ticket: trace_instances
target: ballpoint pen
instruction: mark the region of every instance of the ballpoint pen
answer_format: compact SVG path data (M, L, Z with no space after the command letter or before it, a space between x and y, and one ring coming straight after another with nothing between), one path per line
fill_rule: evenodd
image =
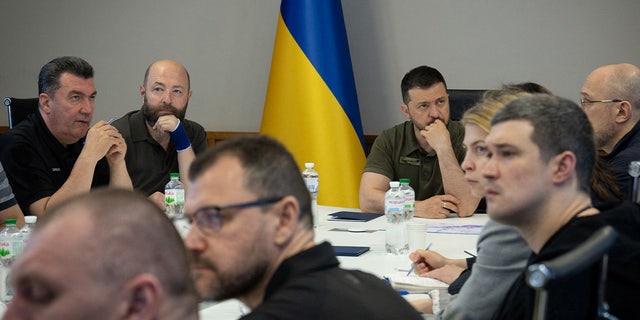
M116 119L117 121L117 117L115 116L112 117L108 120L106 122L107 125L111 125ZM86 140L83 140L82 142L83 146L86 142Z
M466 250L464 250L465 253L475 258L476 256L476 255Z
M117 117L113 116L115 117L110 118L106 123L106 124L110 124L109 125L113 123L116 119L117 121Z
M418 264L419 263L416 262L412 263L411 267L407 273L406 275L408 276L413 272L415 268ZM433 242L429 243L425 249L425 250L429 250L432 244L432 243Z

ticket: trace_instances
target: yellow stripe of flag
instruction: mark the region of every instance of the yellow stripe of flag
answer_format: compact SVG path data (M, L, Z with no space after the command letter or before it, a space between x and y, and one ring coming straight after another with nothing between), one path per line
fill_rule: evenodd
M293 154L302 171L306 162L314 162L320 178L318 203L324 205L358 208L358 192L361 173L366 160L360 139L351 122L334 95L292 36L280 15L278 22L270 76L261 128L261 133L270 135L284 143Z

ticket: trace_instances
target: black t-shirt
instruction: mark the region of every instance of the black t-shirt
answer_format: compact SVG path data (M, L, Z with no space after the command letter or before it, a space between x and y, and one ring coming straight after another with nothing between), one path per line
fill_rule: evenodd
M606 299L610 306L610 313L621 319L630 319L636 317L635 305L638 296L637 291L640 286L640 231L640 209L636 203L624 202L615 207L592 216L574 218L554 234L537 254L531 255L528 265L549 260L568 252L580 245L596 231L605 225L611 225L619 233L616 241L609 253L608 270L606 288ZM597 305L597 285L601 263L598 262L585 270L567 278L552 281L548 289L546 319L593 319ZM532 319L535 304L535 291L525 283L525 272L514 283L494 318L495 319Z
M52 195L66 182L83 147L84 139L65 147L55 138L46 125L39 112L35 112L26 119L0 137L0 158L16 198L25 216L30 213L29 207L33 202ZM105 157L96 164L92 183L92 187L108 185L109 181L109 167Z
M251 313L241 318L242 320L257 319L305 319L309 320L318 319L347 319L351 320L356 319L386 319L418 320L422 318L417 311L389 286L380 279L370 274L356 270L349 270L341 269L330 244L325 242L285 259L275 272L268 285L265 294L263 303L255 308Z

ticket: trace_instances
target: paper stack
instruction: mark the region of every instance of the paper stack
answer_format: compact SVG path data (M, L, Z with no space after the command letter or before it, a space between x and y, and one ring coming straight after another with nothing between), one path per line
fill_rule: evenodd
M391 287L398 291L406 291L409 293L422 293L437 289L444 289L448 288L448 284L438 280L431 278L417 276L411 275L412 276L398 275L389 275L388 277Z

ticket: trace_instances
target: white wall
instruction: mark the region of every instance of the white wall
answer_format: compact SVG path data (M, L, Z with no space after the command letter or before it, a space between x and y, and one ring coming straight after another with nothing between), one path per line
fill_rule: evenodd
M77 55L89 61L96 70L95 81L99 93L94 121L125 113L141 105L138 88L148 63L161 58L172 58L183 62L191 72L193 95L187 115L212 131L259 131L280 1L276 0L100 0L13 1L3 0L0 4L0 96L32 97L37 95L37 75L41 66L56 56ZM342 0L365 134L376 134L403 119L398 107L400 103L399 79L410 69L421 64L433 65L444 74L450 88L492 88L506 82L537 81L556 93L576 100L584 77L597 66L617 62L629 62L640 66L640 19L640 0L537 0ZM8 125L5 112L0 112L0 125Z

